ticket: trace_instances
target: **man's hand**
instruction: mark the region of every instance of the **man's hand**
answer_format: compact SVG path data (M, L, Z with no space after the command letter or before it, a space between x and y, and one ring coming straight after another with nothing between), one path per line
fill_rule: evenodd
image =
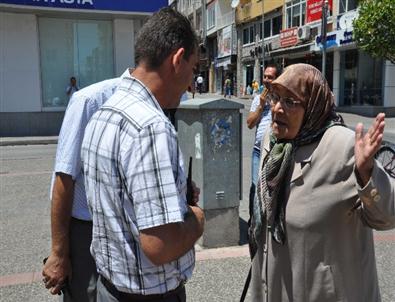
M199 201L200 192L200 188L196 186L195 182L193 180L192 182L192 187L193 195L192 202L193 204L191 205L197 206L197 205Z
M374 156L380 148L382 141L384 131L385 123L385 113L379 113L376 117L375 121L369 129L364 135L363 130L363 126L360 122L356 127L355 134L355 145L354 149L356 170L361 182L360 186L365 186L369 180L371 176L372 171L374 162Z
M71 264L70 260L68 256L59 256L51 254L48 258L44 266L42 273L45 286L53 295L59 294L67 278L71 278Z
M69 241L69 229L73 199L74 187L74 182L71 176L63 173L57 173L55 179L52 196L51 219L51 232L52 246L50 255L45 264L42 273L44 282L47 289L50 289L51 294L58 294L63 286L66 278L71 276L71 265L69 253L70 246Z

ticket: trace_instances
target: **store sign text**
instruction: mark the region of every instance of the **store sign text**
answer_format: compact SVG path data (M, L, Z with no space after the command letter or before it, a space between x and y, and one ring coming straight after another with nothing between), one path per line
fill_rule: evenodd
M94 10L117 11L133 12L146 13L151 13L156 11L163 7L168 6L168 0L152 0L148 1L132 0L62 0L1 0L1 3L16 5L30 6L38 8L41 7L47 7L61 9L85 9Z
M321 19L322 13L322 7L324 0L307 0L306 6L306 23L308 23L316 21ZM332 4L333 0L329 0L329 10L332 10Z
M297 35L298 31L298 27L294 27L292 28L291 28L283 30L280 31L280 41L281 47L287 47L295 45L298 43L298 37Z
M80 5L88 4L93 5L93 0L33 0L33 2L39 2L54 3L56 2L68 4L82 4Z
M338 47L344 45L348 44L353 42L353 33L352 31L340 30L336 30L338 31L328 32L327 37L326 48ZM321 48L322 46L321 40L322 42L321 36L316 36L315 42L316 44L316 48Z

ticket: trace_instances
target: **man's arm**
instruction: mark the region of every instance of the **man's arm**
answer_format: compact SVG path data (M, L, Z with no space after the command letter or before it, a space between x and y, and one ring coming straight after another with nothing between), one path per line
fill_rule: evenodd
M247 119L247 125L249 129L251 129L255 127L260 121L262 116L263 110L263 106L260 104L259 104L256 109L257 110L249 112Z
M202 209L196 206L189 206L189 210L186 215L184 222L178 223L172 223L152 228L142 230L140 234L140 241L142 249L151 262L158 266L178 259L192 248L197 240L203 233L205 219L204 218L204 214Z
M71 92L72 88L71 84L70 87L69 85L66 89L66 94L69 96Z
M74 182L71 176L63 173L57 173L54 184L52 197L51 216L51 234L52 244L51 253L43 269L42 273L46 281L45 284L52 294L58 294L65 280L71 273L71 266L69 254L69 228L73 198L74 186Z

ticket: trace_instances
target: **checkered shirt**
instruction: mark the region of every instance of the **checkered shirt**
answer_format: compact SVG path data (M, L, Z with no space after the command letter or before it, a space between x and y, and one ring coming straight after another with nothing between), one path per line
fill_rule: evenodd
M117 287L120 291L144 295L164 293L177 287L180 283L190 278L194 267L195 257L193 248L178 260L159 266L154 265L144 254L139 243L139 231L169 223L182 222L188 209L186 201L186 178L183 167L182 155L178 145L177 134L173 126L166 117L152 93L139 81L132 77L124 77L116 92L92 118L86 129L81 152L88 203L93 219L93 236L91 248L99 273Z

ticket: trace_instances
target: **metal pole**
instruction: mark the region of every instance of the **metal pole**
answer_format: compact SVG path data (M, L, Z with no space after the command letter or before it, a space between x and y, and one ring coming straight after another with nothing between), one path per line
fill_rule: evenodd
M262 15L261 19L262 25L262 57L262 72L264 72L265 66L265 52L264 35L264 4L264 0L260 0L262 1ZM262 79L261 80L262 82Z
M321 33L322 53L322 73L325 78L326 78L326 50L327 30L327 14L328 4L328 0L324 0L322 6L322 16Z

